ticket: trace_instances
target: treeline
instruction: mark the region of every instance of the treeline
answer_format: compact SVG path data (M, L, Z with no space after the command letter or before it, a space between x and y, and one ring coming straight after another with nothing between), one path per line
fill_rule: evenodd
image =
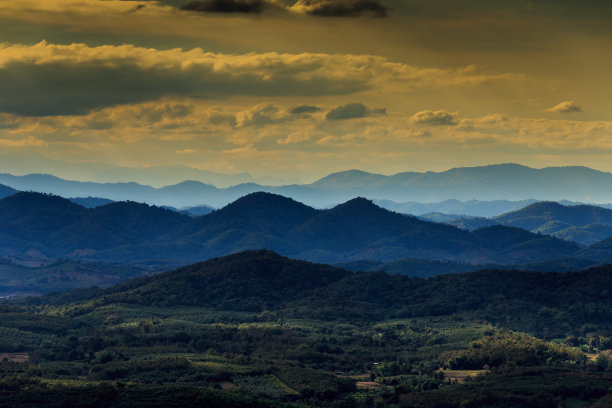
M488 336L472 343L468 349L455 351L445 351L440 357L440 361L445 367L455 370L468 370L498 367L510 364L522 366L533 366L551 364L577 364L587 362L584 354L567 346L551 344L542 340L518 333L510 333L506 332L493 336Z

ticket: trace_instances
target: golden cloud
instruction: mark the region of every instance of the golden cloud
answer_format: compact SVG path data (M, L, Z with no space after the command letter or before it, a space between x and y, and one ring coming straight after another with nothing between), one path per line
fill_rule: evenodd
M577 105L574 101L564 101L555 106L548 109L546 110L549 112L563 113L567 113L582 112L583 111L581 107Z

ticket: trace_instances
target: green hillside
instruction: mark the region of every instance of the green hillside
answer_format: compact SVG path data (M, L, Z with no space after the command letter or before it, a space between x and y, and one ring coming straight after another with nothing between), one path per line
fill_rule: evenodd
M511 271L485 271L439 276L428 280L376 273L354 273L330 266L288 259L268 251L249 251L196 264L159 275L132 280L107 289L89 289L16 300L0 306L0 406L55 407L318 407L461 408L552 407L607 407L612 377L608 361L612 349L611 303L612 269L608 266L564 274Z

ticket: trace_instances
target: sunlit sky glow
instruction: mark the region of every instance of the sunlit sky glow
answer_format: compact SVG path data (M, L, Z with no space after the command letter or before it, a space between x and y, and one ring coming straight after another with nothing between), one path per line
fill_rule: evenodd
M225 173L248 172L255 176L272 175L309 181L331 172L355 168L386 174L402 171L444 170L452 167L512 162L538 167L578 164L612 172L612 51L612 5L598 0L489 1L481 0L235 0L216 10L221 1L202 0L182 10L189 0L141 1L91 0L0 0L0 152L17 156L33 152L66 162L102 162L132 167L179 164Z

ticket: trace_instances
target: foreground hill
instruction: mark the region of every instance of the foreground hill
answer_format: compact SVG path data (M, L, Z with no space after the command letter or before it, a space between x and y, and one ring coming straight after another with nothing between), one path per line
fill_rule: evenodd
M261 311L268 309L276 309L308 294L350 275L348 271L331 266L287 259L269 251L262 250L241 253L211 260L140 280L129 282L109 290L110 294L104 298L104 302L133 303L161 306L183 305L212 307L221 310L238 310Z
M404 408L606 407L610 406L612 373L607 356L611 356L612 270L609 266L565 274L512 271L483 271L422 279L376 273L354 273L330 266L289 259L268 251L248 251L203 262L152 277L140 278L106 289L91 289L16 300L0 305L0 405L8 407L200 407L366 408L374 406ZM590 362L584 352L598 355Z
M362 198L354 199L326 211L317 210L283 196L260 192L248 195L221 209L200 217L188 216L174 211L132 202L117 202L89 209L84 208L63 198L35 193L19 193L0 201L1 255L25 257L34 253L43 258L68 257L105 262L156 263L164 265L178 265L248 249L264 248L297 258L329 263L368 259L385 262L410 257L478 263L518 264L572 257L581 249L576 245L556 238L534 234L517 228L494 226L470 232L447 225L429 222L383 209Z
M161 307L192 306L208 307L217 310L259 312L270 310L307 318L346 318L354 320L390 318L398 318L466 313L541 335L564 336L569 327L591 323L610 329L612 322L612 298L608 295L612 284L612 267L606 266L562 274L517 271L513 270L486 270L456 274L440 275L427 280L383 273L354 273L330 266L289 259L268 251L248 251L214 259L150 277L129 281L108 289L80 292L76 297L86 301L83 311L89 310L92 305L133 304ZM42 299L43 303L61 304L74 300L75 296L70 292L64 295L55 295ZM548 311L542 316L543 307Z

